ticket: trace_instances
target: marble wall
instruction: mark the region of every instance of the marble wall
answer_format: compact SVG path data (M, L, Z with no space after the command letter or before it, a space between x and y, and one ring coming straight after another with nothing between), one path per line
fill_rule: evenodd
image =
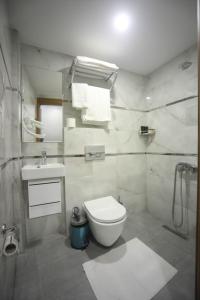
M197 46L195 45L156 70L151 74L148 77L145 87L145 96L151 97L151 99L147 101L146 106L148 108L152 108L184 98L194 95L197 95ZM187 61L188 62L192 62L192 65L188 69L182 70L182 64Z
M23 230L22 213L23 209L22 205L20 172L21 168L20 155L21 157L21 145L20 122L20 106L21 100L18 92L19 88L20 59L19 50L19 42L17 32L8 29L8 23L6 5L6 1L0 1L0 69L3 75L5 88L6 86L2 104L2 118L0 122L1 131L0 138L0 226L4 223L10 226L16 224L19 230L20 248L22 251L23 239ZM7 258L1 255L1 252L3 244L3 237L0 233L0 289L1 299L6 300L12 299L13 288L15 272L15 256ZM11 91L14 87L15 91Z
M162 219L166 224L171 223L171 212L172 204L175 166L179 162L188 162L197 166L197 146L198 140L197 136L198 98L193 96L197 96L197 48L193 47L157 70L150 75L147 84L145 94L152 98L147 101L147 106L150 111L147 114L147 123L151 128L155 128L156 132L155 136L147 141L147 173L147 208L153 215ZM189 215L190 231L194 232L194 228L196 222L197 176L193 174L189 179L190 184L189 201ZM182 70L181 65L185 60L193 63L188 69ZM177 213L180 214L180 196L177 192ZM188 97L192 98L172 104L173 102ZM162 107L167 103L172 105ZM183 225L182 231L186 230ZM179 176L177 181L180 182Z

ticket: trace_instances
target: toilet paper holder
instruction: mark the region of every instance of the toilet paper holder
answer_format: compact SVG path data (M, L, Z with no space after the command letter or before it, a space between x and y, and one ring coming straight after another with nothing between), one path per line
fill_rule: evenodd
M6 224L3 224L1 227L1 232L4 238L4 240L2 250L2 254L5 256L11 256L19 253L19 243L17 235L17 226L15 225L9 227L8 228Z

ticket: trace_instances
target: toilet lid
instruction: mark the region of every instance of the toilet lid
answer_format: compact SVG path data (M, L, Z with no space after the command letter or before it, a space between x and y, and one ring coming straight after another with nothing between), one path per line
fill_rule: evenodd
M96 221L104 223L111 223L119 221L125 217L126 215L126 210L124 206L119 203L111 196L107 196L107 197L100 198L89 201L84 202L84 205L87 211Z

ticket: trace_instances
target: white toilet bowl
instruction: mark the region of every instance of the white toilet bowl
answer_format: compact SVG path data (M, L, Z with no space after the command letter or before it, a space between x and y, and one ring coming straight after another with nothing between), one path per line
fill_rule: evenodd
M124 226L125 221L127 217L126 215L126 211L125 207L116 201L111 195L107 197L100 198L93 200L89 201L85 201L83 206L89 221L90 228L94 237L98 242L104 246L108 247L114 244L117 240L121 234Z

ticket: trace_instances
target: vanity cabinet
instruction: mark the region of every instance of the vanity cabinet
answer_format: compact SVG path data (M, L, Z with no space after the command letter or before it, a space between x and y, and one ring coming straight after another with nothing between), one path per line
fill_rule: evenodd
M62 208L61 207L61 188L62 182L61 178L51 178L53 179L36 180L32 180L28 181L28 200L29 218L35 218L48 215L59 213L61 213Z

